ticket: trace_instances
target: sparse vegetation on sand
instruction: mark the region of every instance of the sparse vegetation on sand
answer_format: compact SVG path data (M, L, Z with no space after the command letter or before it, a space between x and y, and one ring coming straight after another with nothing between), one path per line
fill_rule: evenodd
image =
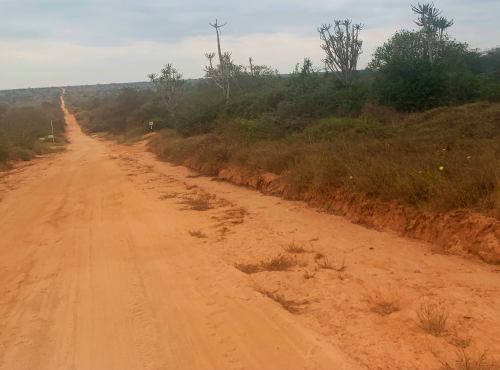
M183 204L187 206L189 210L202 211L206 211L212 208L209 198L202 196L197 196L199 197L188 198L182 201L181 204Z
M444 363L443 366L443 370L500 370L500 362L490 358L486 352L477 355L466 353L468 352L461 350L463 351L458 352L457 357L454 364Z
M266 271L285 271L297 265L296 259L285 255L281 254L266 260L262 261L258 263L250 263L236 264L235 267L244 273L251 274Z
M317 264L319 268L329 270L333 270L339 272L344 272L347 266L346 267L345 257L340 264L336 265L330 262L329 258L327 256L323 256L315 259Z
M445 333L449 316L448 310L446 308L442 303L436 302L426 299L424 299L421 303L417 311L417 315L421 328L430 334L437 337L441 336Z
M400 301L398 297L393 293L388 292L380 293L382 292L377 292L369 299L371 307L371 311L378 314L382 316L387 316L391 314L400 310Z
M203 232L200 230L190 230L189 232L190 236L197 238L203 239L201 238L207 238L207 235Z
M307 251L304 247L293 242L294 243L291 243L284 248L286 252L293 254L296 254L307 253Z
M296 259L282 254L277 256L269 259L260 263L261 269L263 271L285 271L297 265Z
M245 273L246 274L253 274L262 271L261 268L260 264L248 263L238 263L234 265L236 269L237 269Z

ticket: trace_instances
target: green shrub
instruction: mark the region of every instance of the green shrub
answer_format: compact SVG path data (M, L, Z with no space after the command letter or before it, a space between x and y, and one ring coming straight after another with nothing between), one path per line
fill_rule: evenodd
M494 213L500 210L500 104L477 103L453 108L440 108L426 112L408 115L396 124L387 125L368 119L328 117L313 123L301 133L274 139L259 136L248 136L247 130L260 132L263 122L251 120L234 120L227 126L222 125L215 133L184 138L171 131L167 131L153 140L152 149L166 159L181 163L186 161L207 173L212 174L229 165L237 165L251 169L281 174L287 190L286 195L293 198L308 194L315 196L322 196L341 189L360 192L387 201L397 201L432 210L447 210L465 207L472 207Z

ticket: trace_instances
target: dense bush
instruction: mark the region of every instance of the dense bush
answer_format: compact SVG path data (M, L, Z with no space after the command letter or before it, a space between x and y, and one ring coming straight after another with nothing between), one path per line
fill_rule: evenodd
M64 119L58 99L55 98L50 101L46 101L40 104L36 103L29 106L10 106L4 105L0 110L0 162L4 162L12 159L28 160L34 156L51 150L51 145L45 145L40 139L46 138L51 132L50 122L53 121L54 129L58 143L63 142L62 132L64 131Z
M480 55L475 51L469 49L467 45L451 40L443 41L438 55L431 61L425 52L427 45L425 38L420 31L399 31L392 38L375 52L370 68L377 72L374 85L374 95L378 103L394 107L402 111L419 111L445 105L456 105L475 100L481 96L481 84L482 80L479 75L473 73L474 67L480 63Z
M334 114L341 116L355 116L360 113L369 94L369 83L362 81L350 88L342 87L332 74L315 72L307 59L303 65L299 65L294 73L287 77L270 74L256 77L242 74L234 83L232 99L226 104L220 91L210 80L201 80L187 84L184 88L183 98L174 116L164 109L160 97L150 90L135 90L128 88L113 94L104 93L82 94L68 87L68 102L79 116L81 123L90 132L106 131L115 134L124 134L128 132L145 133L148 129L147 123L152 120L156 123L155 128L175 128L182 136L187 136L211 132L219 125L237 118L262 122L271 125L271 131L279 130L284 135L301 131L313 120Z
M500 206L500 104L479 103L453 108L441 108L423 113L407 115L397 124L385 124L366 118L332 117L321 119L300 133L272 140L263 127L251 121L229 123L214 133L183 138L171 130L154 137L151 148L163 158L179 163L188 163L211 175L228 166L235 165L260 171L268 171L282 175L288 190L287 194L292 197L306 193L316 196L325 196L339 189L358 191L386 200L398 200L415 206L440 210L446 210L463 207L473 207L498 213Z
M478 66L476 66L475 71L477 72L486 74L496 79L500 79L500 46L486 51L482 53L480 61Z

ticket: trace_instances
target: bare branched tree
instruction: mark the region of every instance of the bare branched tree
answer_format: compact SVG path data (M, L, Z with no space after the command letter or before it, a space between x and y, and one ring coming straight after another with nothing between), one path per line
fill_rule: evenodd
M353 82L357 68L359 57L362 52L362 42L359 38L360 31L364 28L362 24L353 24L351 20L335 20L334 25L328 24L323 25L318 29L320 37L323 42L322 49L326 52L326 57L324 60L326 67L336 75L344 85L351 86Z
M150 81L154 84L158 94L159 94L168 112L173 116L174 118L178 110L183 94L184 81L181 74L174 68L172 64L166 64L161 70L160 74L153 73L149 75Z
M432 65L442 51L445 42L446 30L454 24L454 20L449 20L441 16L442 12L431 3L424 4L411 5L412 10L418 17L415 23L420 27L427 46L427 54L430 62Z
M223 90L225 101L228 105L230 98L231 81L239 71L242 68L234 64L231 53L227 52L222 52L220 36L220 29L224 27L227 24L219 24L217 19L214 23L209 24L215 29L217 37L217 49L218 63L216 66L214 62L216 54L214 53L206 53L205 55L208 60L209 64L205 67L205 71L208 78L212 79L217 86Z

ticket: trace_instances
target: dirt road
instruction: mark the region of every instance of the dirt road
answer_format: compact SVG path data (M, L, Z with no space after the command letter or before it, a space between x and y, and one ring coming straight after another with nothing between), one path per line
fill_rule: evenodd
M445 361L452 361L458 349L464 348L473 355L483 351L500 352L500 269L474 261L433 254L430 246L353 225L338 217L320 213L298 202L289 202L198 176L185 169L160 162L144 150L144 143L124 147L86 136L66 110L69 144L67 152L35 162L0 178L0 370L86 369L90 370L163 369L436 369ZM435 337L420 328L416 313L423 300L431 300L445 306L448 319L445 332ZM286 269L267 263L278 256L287 264ZM388 315L378 309L384 301L394 308Z

